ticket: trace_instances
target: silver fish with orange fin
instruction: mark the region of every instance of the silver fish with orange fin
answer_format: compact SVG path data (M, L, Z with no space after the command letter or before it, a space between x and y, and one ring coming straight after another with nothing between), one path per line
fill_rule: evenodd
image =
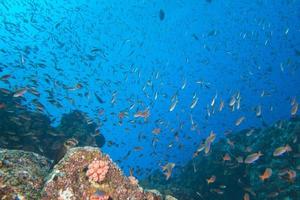
M298 108L298 103L297 102L295 103L294 104L291 109L291 115L294 116L297 114Z
M236 126L239 126L245 119L245 117L243 116L239 118L238 118L235 123Z
M279 156L287 152L288 152L292 151L291 147L289 145L285 145L287 146L284 146L276 148L274 152L273 151L273 156Z
M162 170L166 173L164 173L166 177L166 179L167 181L170 177L172 173L173 168L175 167L175 163L168 163L162 167Z
M259 151L259 152L248 155L244 161L245 162L243 163L250 164L258 160L263 154Z

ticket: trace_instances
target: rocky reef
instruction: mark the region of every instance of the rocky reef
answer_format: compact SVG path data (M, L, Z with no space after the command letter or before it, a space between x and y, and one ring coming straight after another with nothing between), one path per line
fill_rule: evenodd
M32 152L28 152L20 150L10 150L0 149L0 199L10 199L8 200L17 199L28 199L25 197L29 197L32 199L37 199L39 196L39 192L42 188L44 182L44 178L49 172L51 164L51 161L44 157Z
M105 196L112 199L137 199L135 200L144 199L160 199L160 197L155 195L154 193L146 192L135 183L131 182L129 178L125 177L120 169L112 161L109 156L100 152L98 148L85 147L83 148L76 148L70 149L66 155L54 168L47 179L41 194L41 199L45 200L56 199L92 199L98 196ZM100 168L95 170L95 172L101 173L103 169L106 172L101 181L91 180L87 172L89 165L94 161L99 161L108 164L106 169Z
M18 199L23 200L28 199L33 200L37 199L46 200L51 200L55 199L60 200L93 200L110 199L121 200L125 199L138 200L153 200L172 199L173 197L167 196L165 199L158 191L152 190L145 190L139 186L138 182L133 176L126 177L113 161L105 154L101 152L99 148L89 147L78 147L69 149L65 156L50 170L51 162L46 158L35 153L16 150L0 150L1 163L0 172L0 199L5 200ZM91 165L96 161L105 163L106 168L101 168L100 165L93 165L99 167L93 172L98 173L103 173L102 179L91 179L90 175L94 173L87 173Z
M161 171L157 171L145 179L140 182L142 186L158 188L164 195L170 194L181 200L218 199L288 199L296 200L300 198L300 181L298 176L300 168L300 118L294 118L289 120L282 120L267 128L257 129L253 128L236 133L231 133L212 144L210 152L206 154L202 151L199 155L195 154L193 159L189 163L182 167L177 167L178 174L166 181ZM259 151L262 155L260 156Z
M175 172L167 181L162 171L158 170L140 182L133 176L126 177L114 162L98 148L104 145L105 139L97 130L97 126L83 113L76 110L63 116L60 124L56 127L52 127L49 117L41 112L44 108L40 103L35 102L40 112L30 111L27 107L22 105L22 97L15 98L11 92L0 88L0 200L38 200L78 200L119 200L127 199L136 200L174 200L175 198L183 200L216 199L288 199L296 200L300 195L300 181L298 176L300 168L300 117L294 117L289 120L281 120L269 127L261 128L253 128L235 133L229 133L222 137L215 139L216 134L211 134L208 139L204 140L194 154L192 159L183 167L175 166ZM155 190L146 190L142 188L157 188L162 194Z

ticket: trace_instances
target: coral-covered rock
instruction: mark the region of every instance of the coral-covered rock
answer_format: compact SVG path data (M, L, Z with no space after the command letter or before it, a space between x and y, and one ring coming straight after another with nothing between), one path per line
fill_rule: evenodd
M0 149L0 199L39 199L39 191L43 188L44 178L48 173L50 169L51 162L46 158L35 153L18 150L8 150Z
M67 199L74 200L78 199L89 200L104 200L109 199L118 200L128 199L135 200L139 200L143 199L148 200L159 200L163 198L151 192L146 192L137 184L132 184L129 178L123 175L122 171L112 161L109 156L102 153L99 148L87 147L79 147L70 149L62 160L55 166L53 170L47 178L41 194L41 199L44 200L61 199L59 200ZM96 171L98 178L90 178ZM102 174L101 171L106 173L99 178L99 174Z

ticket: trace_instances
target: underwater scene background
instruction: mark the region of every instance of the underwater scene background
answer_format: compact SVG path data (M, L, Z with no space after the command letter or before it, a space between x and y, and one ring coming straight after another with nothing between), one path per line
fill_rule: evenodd
M0 0L0 199L201 199L299 199L300 184L299 179L300 161L300 122L298 109L300 90L300 2L296 0L221 1L217 0L163 1L108 1L92 0L64 1ZM91 176L93 166L103 166L104 174L115 174L118 170L113 165L117 166L125 173L110 177L106 182ZM124 182L124 189L117 188L110 180ZM149 194L139 193L139 185L146 189L152 189ZM77 148L85 146L97 147L93 150ZM101 160L101 154L109 155L110 159ZM86 162L76 160L80 155ZM20 158L26 160L27 170ZM73 167L63 164L71 162ZM73 175L63 176L72 171Z

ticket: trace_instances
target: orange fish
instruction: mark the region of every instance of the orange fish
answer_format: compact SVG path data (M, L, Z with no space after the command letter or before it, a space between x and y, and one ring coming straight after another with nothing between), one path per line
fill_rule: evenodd
M147 109L143 111L139 111L136 113L134 115L135 118L145 118L145 119L149 117L150 115L150 111Z
M166 173L164 173L166 177L166 179L167 181L170 177L172 173L173 168L175 167L175 163L167 163L166 165L162 167L162 170Z
M212 142L215 140L216 136L216 135L212 130L210 134L206 139L205 142L205 154L208 154L210 150Z
M205 144L201 144L195 152L194 151L193 158L199 155L199 153L205 149Z
M272 174L272 169L270 168L266 168L263 174L259 176L262 181L264 181L264 180L269 178Z
M211 146L211 142L206 142L205 145L205 154L208 154L210 150Z
M289 169L287 173L288 173L288 178L290 181L294 181L295 177L296 179L297 174L295 170L293 170Z
M152 131L152 133L156 135L160 133L161 131L161 129L159 128L154 128Z
M230 161L231 159L230 155L227 153L223 156L223 161Z
M128 113L126 112L119 112L118 117L121 121L124 117L128 116Z
M207 180L207 184L210 184L215 182L216 178L216 176L212 175L214 176L212 176L208 179Z
M206 140L206 141L213 142L215 140L216 136L216 134L212 131L211 130L210 134Z
M249 196L250 197L249 193L254 196L256 196L256 194L251 187L246 187L244 188L245 192L247 192Z
M123 112L119 112L118 117L120 118L118 119L123 119L125 115L124 114Z

